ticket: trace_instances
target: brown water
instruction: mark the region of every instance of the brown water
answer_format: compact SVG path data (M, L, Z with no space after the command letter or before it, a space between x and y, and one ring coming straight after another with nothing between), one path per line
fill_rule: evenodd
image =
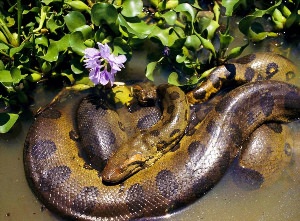
M186 220L225 221L239 220L248 221L279 221L283 220L294 221L300 220L300 136L295 136L294 143L295 150L293 163L284 171L282 177L275 183L271 186L259 190L251 191L242 189L235 185L229 172L216 187L195 203L184 210L178 213L172 215L166 220L171 220L182 221ZM12 133L4 135L0 135L0 221L57 221L61 220L54 215L42 206L35 197L31 191L26 181L23 168L23 145L27 131L33 119L30 115L22 121ZM55 96L56 92L45 91L40 87L36 94L36 104L31 108L34 110L48 102ZM134 73L142 73L146 63L136 62L132 62L140 64L140 68ZM298 130L294 123L290 125L296 130Z

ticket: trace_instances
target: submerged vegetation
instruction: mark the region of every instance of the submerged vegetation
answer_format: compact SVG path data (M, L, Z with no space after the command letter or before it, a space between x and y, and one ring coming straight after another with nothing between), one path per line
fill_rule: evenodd
M114 56L122 56L123 60L129 61L135 52L142 49L145 43L152 43L157 50L148 53L148 64L145 68L145 76L152 81L163 72L167 74L166 80L171 84L182 86L195 84L205 76L206 71L230 59L240 55L250 42L258 42L268 38L275 38L280 34L292 33L296 35L300 25L300 17L299 0L273 1L236 0L211 1L205 0L200 1L186 0L152 0L148 1L136 0L44 0L33 1L23 0L2 0L0 6L0 133L5 133L9 131L18 119L20 114L32 103L31 95L38 82L50 82L60 86L73 85L83 88L95 85L88 77L89 70L85 69L84 53L87 48L98 48L97 44L108 44ZM243 45L232 47L232 43L236 40L232 30L232 18L238 19L238 30L244 35L246 40Z

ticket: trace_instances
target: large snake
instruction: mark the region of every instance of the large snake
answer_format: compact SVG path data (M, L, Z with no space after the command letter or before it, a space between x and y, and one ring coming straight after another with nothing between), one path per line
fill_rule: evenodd
M161 216L183 207L193 202L214 186L221 178L239 152L241 146L256 129L266 122L287 122L300 117L300 89L294 85L300 79L295 65L282 56L268 53L259 53L250 55L215 69L199 89L188 94L188 101L195 103L199 100L206 100L220 89L223 84L234 81L239 84L248 83L234 89L224 96L216 105L211 107L205 118L200 123L192 110L190 119L189 108L183 92L177 87L167 85L161 86L163 111L162 113L153 109L134 107L129 111L122 109L117 113L104 104L98 94L88 95L74 91L64 92L53 102L39 114L29 130L25 143L24 154L24 161L26 176L32 189L41 201L50 209L65 218L79 220L128 220ZM266 127L278 134L283 133L281 124L270 123ZM123 146L108 161L103 173L101 172L111 154L117 146ZM285 140L284 145L286 155L290 155L289 144ZM94 149L100 151L100 155L91 153ZM139 149L127 148L132 145ZM185 129L187 120L190 125ZM143 114L139 117L140 109ZM78 114L78 121L74 120ZM135 124L137 128L131 128ZM169 148L171 144L176 146Z

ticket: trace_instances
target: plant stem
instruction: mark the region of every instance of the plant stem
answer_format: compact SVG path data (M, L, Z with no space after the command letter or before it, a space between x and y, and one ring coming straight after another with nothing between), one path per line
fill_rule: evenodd
M19 46L21 42L21 32L22 16L22 7L21 0L17 0L17 7L18 15L17 13L18 25L18 31L17 35L18 33L17 40Z

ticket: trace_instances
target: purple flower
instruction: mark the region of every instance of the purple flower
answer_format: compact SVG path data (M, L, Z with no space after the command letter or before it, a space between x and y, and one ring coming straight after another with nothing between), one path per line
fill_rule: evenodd
M126 62L126 56L124 55L115 56L115 55L111 53L111 51L110 47L106 44L97 43L99 49L91 48L89 48L85 49L84 56L85 67L89 69L89 77L92 82L96 85L100 83L100 84L105 85L109 83L113 85L115 78L115 74L119 71L125 66L122 64Z

